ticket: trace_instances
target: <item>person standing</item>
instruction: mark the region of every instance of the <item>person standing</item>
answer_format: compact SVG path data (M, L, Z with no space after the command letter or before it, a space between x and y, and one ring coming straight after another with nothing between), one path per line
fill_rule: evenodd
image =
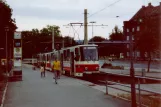
M41 77L43 77L44 69L43 62L40 67Z
M60 80L60 73L61 67L60 66L60 62L56 57L55 60L53 63L53 68L52 68L54 72L54 77L53 77L55 80L56 85L57 83L57 79L59 78Z
M44 61L43 64L44 65L42 65L44 69L43 76L44 77L45 77L45 73L46 65Z

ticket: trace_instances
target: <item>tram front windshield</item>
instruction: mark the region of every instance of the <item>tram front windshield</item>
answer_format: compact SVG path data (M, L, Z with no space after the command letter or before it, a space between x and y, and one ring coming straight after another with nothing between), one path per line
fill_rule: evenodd
M98 56L97 49L96 47L83 47L83 57L84 55L83 60L86 61L97 61L98 60Z

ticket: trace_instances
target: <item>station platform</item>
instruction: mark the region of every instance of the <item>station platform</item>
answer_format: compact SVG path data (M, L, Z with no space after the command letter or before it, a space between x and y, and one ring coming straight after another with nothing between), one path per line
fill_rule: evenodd
M90 86L92 83L85 81L77 79L64 76L63 76L58 80L58 84L55 84L54 80L53 79L53 73L49 72L46 72L46 76L45 78L41 78L39 69L33 70L31 65L28 65L24 64L23 67L23 77L22 81L16 82L9 82L8 87L4 104L4 107L130 107L130 102L125 101L111 96L105 95L105 93L94 88L90 88L92 87Z

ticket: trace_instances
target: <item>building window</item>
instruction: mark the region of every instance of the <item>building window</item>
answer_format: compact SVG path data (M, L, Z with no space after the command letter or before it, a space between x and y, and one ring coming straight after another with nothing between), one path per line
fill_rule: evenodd
M136 55L137 53L137 57L140 57L140 52L137 51Z
M134 40L134 34L132 37L132 40Z
M127 32L129 32L129 29L127 29Z
M138 31L140 31L140 27L138 25L137 30Z
M127 36L127 40L129 40L129 36Z
M132 31L133 33L135 30L135 28L133 28Z
M127 52L127 56L129 57L129 52Z
M127 44L127 48L129 49L129 44Z

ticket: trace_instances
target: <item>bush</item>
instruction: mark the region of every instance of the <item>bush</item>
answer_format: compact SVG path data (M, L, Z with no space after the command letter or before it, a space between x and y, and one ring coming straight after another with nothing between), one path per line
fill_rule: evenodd
M122 66L112 66L111 69L124 69L124 67Z
M112 64L110 63L104 63L101 68L108 68L112 67Z
M114 69L119 69L123 70L124 68L124 66L114 66L110 63L104 63L101 68L105 68Z

